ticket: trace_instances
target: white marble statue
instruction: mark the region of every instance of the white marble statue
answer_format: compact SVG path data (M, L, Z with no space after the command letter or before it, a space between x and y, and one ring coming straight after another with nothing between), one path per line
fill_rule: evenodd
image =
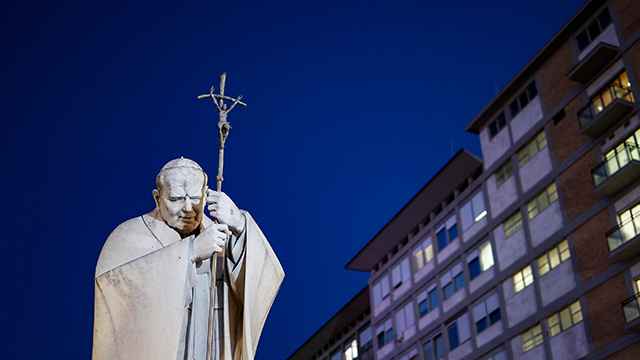
M134 360L206 360L211 276L210 259L214 253L217 257L213 360L252 360L268 312L284 277L283 269L262 232L249 214L239 209L226 194L206 189L207 177L199 165L191 160L181 158L169 162L162 169L156 179L157 189L152 192L157 205L153 211L123 223L114 230L105 243L97 264L95 278L95 310L93 352L93 360L129 359ZM210 214L220 223L215 223L203 213L206 200Z

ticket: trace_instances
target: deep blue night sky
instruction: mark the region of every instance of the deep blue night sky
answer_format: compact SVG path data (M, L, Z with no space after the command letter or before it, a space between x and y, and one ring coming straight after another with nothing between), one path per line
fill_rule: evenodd
M257 359L285 359L366 284L368 274L342 268L461 147L480 155L478 136L464 132L464 127L577 10L584 1L347 1L195 1L186 6L167 1L38 2L9 0L0 5L0 50L2 122L0 131L3 249L0 263L3 307L0 331L4 359L89 359L92 345L94 267L104 240L119 223L152 210L155 176L164 163L181 155L198 161L213 179L217 165L217 114L211 100L198 100L227 71L226 95L242 94L249 108L236 107L228 117L233 128L227 141L224 189L239 206L250 211L266 235L285 269L286 277L263 331Z

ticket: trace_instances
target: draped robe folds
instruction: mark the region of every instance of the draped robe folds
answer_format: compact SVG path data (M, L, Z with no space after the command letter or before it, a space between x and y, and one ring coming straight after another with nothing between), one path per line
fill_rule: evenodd
M173 360L186 358L204 360L208 322L208 306L210 286L210 274L208 261L198 264L192 263L193 236L181 239L178 233L164 223L158 212L155 210L147 214L124 222L114 230L105 243L96 267L93 360L144 360ZM237 237L233 236L225 246L225 255L218 254L218 280L216 285L215 346L214 359L229 360L252 360L267 316L284 276L283 269L262 232L249 214L244 212L246 219L245 231ZM203 228L212 225L212 220L203 215Z

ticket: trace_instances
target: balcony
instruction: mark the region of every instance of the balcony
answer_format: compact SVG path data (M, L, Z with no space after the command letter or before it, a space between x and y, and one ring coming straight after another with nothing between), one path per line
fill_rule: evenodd
M616 261L627 261L637 256L640 252L640 218L630 218L628 221L607 232L607 240L610 251L610 257Z
M640 177L640 152L637 146L629 143L625 143L616 148L615 153L604 161L597 165L591 172L595 187L595 191L602 196L612 196L636 180Z
M640 294L636 294L623 302L622 301L622 306L626 322L625 327L628 330L635 331L640 330L640 309L639 302Z
M629 86L621 86L617 84L611 84L606 88L597 96L578 112L580 124L581 132L586 135L597 137L603 133L622 117L628 113L633 107L634 99Z
M583 83L588 82L593 76L596 73L618 54L618 47L601 41L588 55L577 64L574 67L567 76L571 80Z

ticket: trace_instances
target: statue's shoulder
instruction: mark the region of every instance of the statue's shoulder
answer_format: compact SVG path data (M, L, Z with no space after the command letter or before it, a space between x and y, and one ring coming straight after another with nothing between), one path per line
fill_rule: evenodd
M96 269L96 276L143 255L154 251L162 246L151 231L145 221L150 219L147 214L127 220L117 226L108 237L101 251Z

